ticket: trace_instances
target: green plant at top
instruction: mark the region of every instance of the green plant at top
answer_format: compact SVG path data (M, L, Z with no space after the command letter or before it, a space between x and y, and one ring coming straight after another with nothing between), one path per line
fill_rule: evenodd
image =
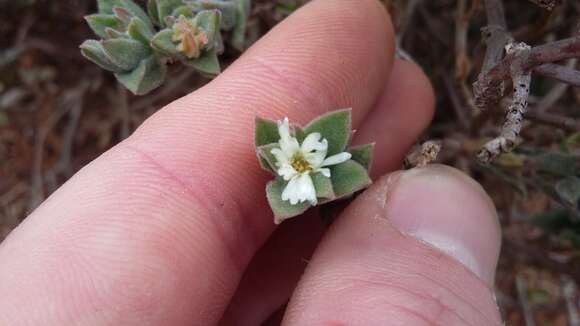
M80 46L82 55L105 70L113 72L118 81L135 94L140 95L148 93L161 85L166 77L168 63L180 62L206 75L215 76L221 72L218 56L225 49L221 31L228 31L228 42L235 48L242 51L245 45L245 31L250 9L250 0L149 0L146 11L131 0L98 0L98 13L86 16L87 24L101 40L87 40Z
M303 128L290 125L287 118L277 122L260 118L256 118L255 145L261 167L274 175L275 179L267 184L266 193L269 204L274 214L276 224L303 213L310 207L350 196L356 192L369 186L371 182L368 172L371 165L373 144L349 147L351 135L351 109L346 109L328 113L317 118Z

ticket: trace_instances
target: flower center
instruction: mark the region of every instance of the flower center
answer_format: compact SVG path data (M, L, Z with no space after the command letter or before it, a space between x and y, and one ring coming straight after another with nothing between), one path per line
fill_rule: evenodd
M298 173L304 173L308 172L312 170L312 166L310 164L304 157L301 153L298 153L293 156L292 160L291 165Z

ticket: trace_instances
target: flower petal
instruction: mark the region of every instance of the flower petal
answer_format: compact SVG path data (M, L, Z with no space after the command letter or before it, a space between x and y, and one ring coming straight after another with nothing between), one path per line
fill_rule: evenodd
M295 205L298 203L299 199L299 194L300 188L297 181L298 181L299 177L297 176L290 180L284 189L281 196L282 200L286 201L290 201L290 204Z
M272 155L274 155L276 159L277 162L276 163L277 166L281 166L284 164L290 164L290 161L291 157L286 156L284 152L279 148L275 148L270 151Z
M352 156L350 153L346 152L341 152L343 153L336 154L327 158L323 161L321 166L327 166L339 164L349 160Z
M330 169L326 168L320 168L315 171L315 172L319 172L320 173L324 176L328 178L332 177L331 176L331 174Z
M280 137L279 143L282 151L285 153L287 157L291 157L298 151L300 147L298 142L296 138L292 137L290 134L289 123L288 118L284 118L284 120L278 122L278 130Z
M321 134L317 132L308 135L304 140L301 146L301 149L303 153L308 153L314 151L322 151L326 152L328 145L326 141L324 139L321 143Z
M297 181L299 190L299 198L301 202L309 201L312 205L316 205L317 203L316 191L312 179L308 173L304 173L299 177Z
M313 169L316 169L321 166L325 158L326 154L326 152L312 152L314 153L310 153L304 154L304 158L306 159Z
M277 173L287 181L298 175L298 172L289 164L282 164L278 170L277 169Z

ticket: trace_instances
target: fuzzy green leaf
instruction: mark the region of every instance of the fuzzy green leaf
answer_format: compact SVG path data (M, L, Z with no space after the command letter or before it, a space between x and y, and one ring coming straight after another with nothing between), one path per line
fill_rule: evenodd
M192 9L188 6L187 5L183 5L175 8L171 16L174 17L184 16L188 18L192 18L196 15L195 14Z
M191 9L195 12L199 12L203 10L207 10L216 9L220 11L222 15L221 28L225 30L231 30L235 26L237 18L237 14L238 6L234 1L212 0L206 0L202 1L196 1L190 3Z
M170 29L165 29L160 31L152 38L151 43L152 48L165 55L170 56L178 56L179 52L172 40L173 31Z
M158 26L162 25L159 19L158 4L158 0L148 0L147 5L147 12L153 24Z
M162 27L167 27L165 18L174 14L175 9L183 5L183 0L156 0L157 7L156 11L157 15L157 19Z
M580 210L580 178L576 177L568 177L563 179L556 183L555 190L562 200L572 207L576 207L577 210Z
M340 164L330 167L332 183L334 191L337 197L341 197L349 195L357 191L368 187L372 182L365 168L357 162L353 160L349 160Z
M251 8L251 0L237 0L237 17L235 25L233 28L231 43L237 50L241 51L245 50L245 38L247 26L247 23Z
M344 151L350 139L351 131L351 109L344 109L342 110L334 111L323 115L310 122L304 129L306 135L315 132L319 132L328 142L328 156L334 155Z
M372 144L367 144L356 146L349 148L348 152L351 153L352 157L351 159L357 162L363 166L369 172L372 165L373 152L374 148L374 143L370 143Z
M326 177L320 173L315 174L311 176L314 186L316 190L316 194L318 198L328 199L333 200L336 196L334 192L332 183L331 178Z
M140 19L135 16L131 21L127 28L127 32L132 38L137 40L143 43L147 46L149 46L150 42L154 35L154 31L149 28L149 26Z
M99 13L108 14L112 14L112 9L115 4L116 6L116 0L97 0L98 11Z
M276 160L275 156L271 152L273 148L279 148L278 143L272 143L270 144L264 145L257 147L257 153L260 160L260 164L262 168L276 175L276 171L277 169L276 164Z
M273 143L277 143L280 138L278 131L277 123L274 121L257 117L256 116L255 123L255 133L254 138L256 147Z
M153 25L149 17L145 11L137 4L131 0L114 0L115 6L121 7L127 10L128 11L134 16L140 18L151 30L153 27Z
M123 72L124 70L120 67L114 64L108 57L105 53L103 48L100 42L95 40L87 40L82 43L80 47L82 55L89 60L106 70L114 72Z
M110 39L108 40L103 40L101 43L105 53L110 60L117 66L127 71L135 69L143 59L147 58L150 54L150 49L142 43L138 41L130 39Z
M221 15L220 11L216 10L205 10L198 13L194 18L195 24L201 28L205 32L210 43L207 49L218 48L217 37L220 33L220 25Z
M274 214L275 218L275 223L278 224L284 220L301 214L307 210L310 206L309 202L299 203L295 205L291 205L289 201L282 201L281 196L283 191L286 186L286 182L280 179L275 180L271 181L267 184L266 189L267 198L270 206Z
M221 71L220 64L215 49L213 49L208 51L204 51L202 55L198 58L194 59L190 59L182 60L185 64L194 68L202 73L210 76L214 76L218 75Z
M291 125L291 134L297 139L300 144L302 144L302 143L306 137L307 136L304 130L300 127L295 125Z
M108 38L108 34L104 31L108 28L119 30L124 28L123 25L115 16L106 14L95 14L89 15L84 17L88 24L95 34L104 39Z
M167 69L166 65L154 56L150 56L149 58L142 60L136 69L128 73L120 74L115 74L118 80L128 89L133 93L137 95L142 95L147 93L160 86L164 80Z

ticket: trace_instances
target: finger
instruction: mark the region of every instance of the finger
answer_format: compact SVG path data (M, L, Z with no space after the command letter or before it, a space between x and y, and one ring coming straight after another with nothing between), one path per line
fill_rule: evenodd
M284 222L251 261L222 320L220 325L259 325L287 302L323 233L320 216L311 214ZM428 79L419 67L407 61L395 60L392 71L381 98L359 127L353 142L358 145L375 141L375 146L372 173L376 175L382 175L400 166L404 155L432 118L434 106L434 97L432 88Z
M402 173L396 173L382 179L350 205L325 236L292 298L283 325L501 325L500 319L492 290L494 275L500 247L500 232L493 204L479 185L455 169L443 166L431 166Z
M416 142L419 135L428 125L431 121L434 113L435 97L431 83L420 67L413 63L402 60L395 60L391 75L383 95L375 108L365 118L364 124L358 129L353 144L362 144L375 142L375 148L371 173L372 177L375 178L400 168L403 160L412 145Z
M265 245L258 251L246 270L234 295L219 325L224 326L251 325L261 325L287 302L305 268L315 248L324 232L325 227L319 214L313 212L284 222L274 233Z
M300 123L327 110L353 106L355 123L359 122L379 93L391 61L392 36L386 13L375 0L325 0L312 2L277 27L221 76L205 88L167 107L147 121L130 139L105 154L82 170L32 214L0 247L0 291L3 303L0 307L0 324L96 324L149 325L214 324L223 312L249 259L274 228L264 197L265 174L260 172L252 147L253 121L255 114L276 118L287 116Z

